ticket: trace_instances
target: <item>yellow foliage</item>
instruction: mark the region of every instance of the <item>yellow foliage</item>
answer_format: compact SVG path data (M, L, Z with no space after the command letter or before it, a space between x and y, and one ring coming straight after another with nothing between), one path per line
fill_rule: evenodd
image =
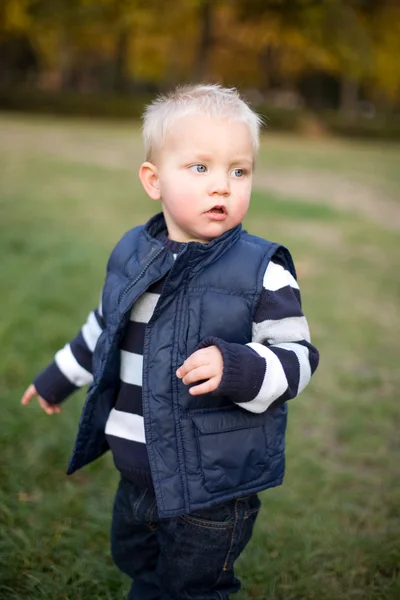
M371 82L385 93L389 100L393 101L400 98L400 9L391 7L381 12L378 20L374 24L374 45L373 64L371 70Z
M3 4L1 11L0 31L7 33L24 33L28 31L31 25L31 19L28 12L29 4L30 4L29 0L3 0Z
M343 0L329 0L304 6L295 19L289 18L284 12L264 10L260 13L248 14L246 5L245 18L238 18L238 1L222 0L211 4L212 16L211 44L206 73L208 79L257 88L269 78L267 54L271 51L274 57L273 68L282 81L295 83L304 73L314 69L355 80L386 95L393 102L400 99L400 13L395 4L382 2L372 15ZM128 42L124 47L124 69L127 76L148 81L169 82L192 80L199 49L201 30L201 0L178 0L168 4L155 0L60 0L55 4L50 0L35 3L36 13L32 13L32 0L3 0L0 7L0 35L25 34L38 51L42 64L61 70L69 63L83 67L90 64L111 64L116 58L116 51L121 35L128 35Z

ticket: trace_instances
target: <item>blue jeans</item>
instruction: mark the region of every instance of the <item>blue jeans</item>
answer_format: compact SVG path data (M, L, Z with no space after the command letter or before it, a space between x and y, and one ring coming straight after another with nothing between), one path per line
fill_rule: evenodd
M240 590L240 582L234 575L234 563L251 538L253 526L261 504L256 494L243 498L234 500L210 509L205 509L173 518L159 520L154 493L150 490L134 486L130 481L121 478L115 500L111 536L111 547L113 559L118 567L133 579L128 600L228 600L230 595Z

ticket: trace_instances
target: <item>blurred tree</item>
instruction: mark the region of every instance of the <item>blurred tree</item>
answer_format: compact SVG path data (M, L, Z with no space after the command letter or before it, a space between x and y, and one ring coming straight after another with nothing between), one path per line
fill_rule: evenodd
M262 23L266 30L275 29L277 35L266 38L259 51L259 63L263 73L264 89L269 85L284 86L288 78L296 83L301 75L312 69L333 73L342 79L342 96L341 105L343 110L351 110L357 95L357 82L367 68L369 51L367 35L352 4L341 0L327 0L323 3L316 0L238 0L238 18L253 22Z
M143 33L143 28L146 21L146 15L152 14L153 18L162 8L162 0L85 0L91 3L96 22L103 28L103 36L106 28L112 33L114 40L114 46L111 59L112 81L113 90L118 93L128 92L130 75L132 69L133 54L132 49L135 36Z
M211 0L199 0L197 9L199 28L199 38L197 48L197 54L193 71L194 73L194 80L199 81L207 79L209 62L213 41L213 10L215 3Z
M319 9L317 16L318 26L312 30L308 29L308 34L314 43L325 48L326 52L325 68L340 79L340 109L346 116L351 117L356 115L360 84L369 73L371 62L371 42L362 13L350 2L344 2L340 0L328 0L323 11Z
M29 4L28 0L4 0L0 5L0 82L8 85L17 83L24 83L29 80L31 80L38 71L40 66L40 54L37 50L31 38L32 20L27 10Z
M265 97L274 95L289 104L299 97L300 84L307 78L307 85L301 87L308 95L313 87L321 105L339 89L340 106L345 114L354 115L358 100L364 93L377 104L393 107L400 102L400 31L399 2L395 0L242 0L176 0L168 5L160 0L3 0L0 4L0 80L32 82L37 72L41 73L39 83L68 89L89 90L113 90L119 93L141 89L154 89L189 80L215 80L261 91Z
M3 37L0 36L0 83L4 85L22 84L33 81L37 74L39 69L39 58L28 36L23 33L13 33Z
M384 107L386 111L391 111L400 104L400 9L398 1L388 1L380 3L374 3L372 18L368 21L369 32L371 37L373 49L371 69L366 84L370 94L376 103Z
M400 26L399 4L397 0L326 0L322 2L318 0L235 0L238 21L247 24L258 34L259 46L258 55L261 88L264 92L272 87L284 87L289 77L298 86L299 77L314 70L336 77L340 82L340 107L342 112L350 116L355 114L360 87L369 82L369 90L375 84L382 93L374 95L376 100L383 96L393 102L400 97L399 86L400 70L399 66Z
M2 25L0 32L5 37L14 35L16 31L23 31L29 38L41 57L44 65L58 73L56 79L62 88L108 87L118 92L127 91L129 74L132 70L133 55L131 51L136 29L143 24L143 13L154 16L155 10L161 6L161 0L5 0L0 13Z

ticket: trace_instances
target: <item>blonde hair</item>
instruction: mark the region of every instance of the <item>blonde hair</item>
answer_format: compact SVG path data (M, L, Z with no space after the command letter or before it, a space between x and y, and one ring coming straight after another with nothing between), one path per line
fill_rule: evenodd
M150 160L156 148L162 146L167 131L176 120L183 117L200 113L211 117L226 118L230 120L247 124L250 130L255 155L259 147L259 137L262 120L260 116L252 110L240 96L235 88L225 88L218 84L195 84L179 86L174 90L158 97L150 104L146 108L143 115L143 122L142 131L146 160Z

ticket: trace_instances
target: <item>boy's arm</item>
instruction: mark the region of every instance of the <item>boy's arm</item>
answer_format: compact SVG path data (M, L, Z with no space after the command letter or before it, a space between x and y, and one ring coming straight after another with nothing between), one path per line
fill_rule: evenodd
M82 386L92 383L92 358L94 349L104 328L101 306L90 313L86 322L76 336L60 350L56 354L53 362L44 369L34 380L33 384L25 393L21 403L27 404L35 394L48 405L57 405Z
M308 383L318 364L319 358L318 350L310 343L309 327L302 311L299 286L289 271L285 269L284 264L274 257L270 262L264 276L262 294L254 318L251 343L244 345L226 342L219 338L210 337L203 340L199 347L211 350L211 346L217 347L222 356L223 366L222 377L214 393L228 396L241 407L255 413L262 413L274 403L281 403L298 395Z

